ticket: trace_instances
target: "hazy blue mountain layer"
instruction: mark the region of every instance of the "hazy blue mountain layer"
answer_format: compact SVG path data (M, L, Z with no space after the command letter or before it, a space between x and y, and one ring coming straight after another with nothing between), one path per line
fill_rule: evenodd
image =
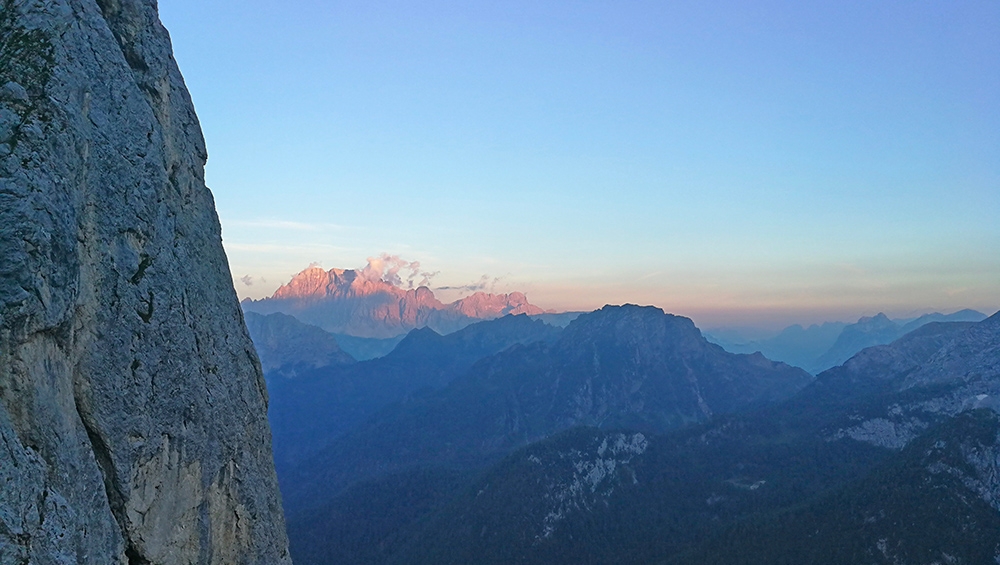
M666 434L643 430L576 428L515 450L501 460L463 475L447 471L446 458L423 458L426 465L357 484L324 505L289 519L293 553L303 564L328 562L316 548L331 547L318 538L320 525L338 531L336 548L358 550L362 538L379 549L363 554L368 563L790 563L925 562L982 563L999 554L1000 476L1000 316L977 323L930 323L889 345L868 348L842 366L824 373L790 399L746 413L718 416L703 424ZM356 529L343 509L363 491L372 502L367 517L392 516L392 527L376 518ZM407 515L397 504L400 496L414 500L416 511ZM429 444L399 445L395 449L423 453ZM471 373L510 354L513 350L477 365ZM495 415L467 427L495 423Z
M814 374L841 364L866 347L887 344L920 327L932 322L976 322L984 320L987 316L979 312L966 309L948 315L937 313L927 314L914 319L892 320L881 313L873 317L866 317L853 324L829 322L804 328L798 325L789 326L776 336L758 340L741 340L736 332L728 332L722 327L706 335L709 340L722 346L728 351L739 353L750 353L758 351L770 359L781 361L803 368Z
M293 378L300 372L328 366L346 365L354 363L355 359L341 349L336 338L331 334L317 327L302 323L293 317L279 313L265 315L245 311L244 320L258 354L265 376L270 379L274 377Z
M780 361L812 371L815 361L830 349L848 324L839 322L826 322L804 328L800 325L788 326L776 336L759 340L742 340L736 332L729 336L723 329L705 334L709 341L718 344L728 351L736 353L751 353L759 351L767 358Z
M813 380L806 372L754 355L735 355L707 342L689 319L668 315L653 307L610 307L578 317L554 341L515 346L478 362L464 375L439 391L408 397L405 402L392 405L282 476L286 508L297 510L323 502L354 483L413 468L436 466L457 469L476 468L499 458L511 450L574 426L629 427L656 433L707 420L714 415L730 413L786 398ZM274 420L276 435L283 428Z
M480 359L499 352L513 345L555 340L561 330L523 315L516 315L473 324L457 332L442 336L428 328L413 330L387 356L350 365L329 365L310 370L300 369L293 379L270 376L270 404L269 413L274 439L276 464L281 473L364 421L389 404L400 401L417 392L442 388Z
M342 349L358 361L362 361L369 360L385 356L393 350L399 342L405 338L407 334L404 333L394 337L384 338L366 338L342 334L332 334L335 338Z

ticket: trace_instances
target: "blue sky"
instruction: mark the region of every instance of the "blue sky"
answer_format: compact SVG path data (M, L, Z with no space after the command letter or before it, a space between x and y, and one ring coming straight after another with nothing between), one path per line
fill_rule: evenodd
M897 315L971 307L992 313L1000 301L1000 2L976 2L371 2L160 0L160 10L201 120L209 150L208 180L216 198L237 292L260 298L314 261L327 268L362 267L370 256L393 253L436 273L432 286L460 286L488 277L495 291L521 290L545 309L588 309L622 301L655 304L709 326L847 320L882 310Z

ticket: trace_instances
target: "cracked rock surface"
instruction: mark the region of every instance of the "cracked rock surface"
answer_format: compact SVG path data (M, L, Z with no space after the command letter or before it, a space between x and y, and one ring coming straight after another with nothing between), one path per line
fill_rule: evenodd
M169 36L158 20L155 0L0 0L0 564L87 564L290 563L266 417L266 393L258 359L244 326L223 249L214 203L203 179L207 154L196 115L171 52Z

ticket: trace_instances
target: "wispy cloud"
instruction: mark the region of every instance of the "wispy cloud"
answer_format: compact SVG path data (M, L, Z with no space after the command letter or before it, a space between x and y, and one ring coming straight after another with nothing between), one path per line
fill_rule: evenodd
M634 280L639 281L640 281L655 277L663 273L663 271L655 271L650 273L649 273L639 277Z
M478 280L465 285L451 286L444 286L436 287L435 290L456 291L472 292L487 291L493 293L497 284L503 277L494 277L484 274Z
M224 227L235 227L289 231L308 232L339 231L350 229L346 226L332 223L313 223L275 219L256 219L254 220L233 220L224 222Z

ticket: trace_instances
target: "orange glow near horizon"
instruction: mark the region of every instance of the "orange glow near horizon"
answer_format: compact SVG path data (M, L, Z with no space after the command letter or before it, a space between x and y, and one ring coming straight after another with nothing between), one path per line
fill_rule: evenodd
M993 288L971 287L956 291L942 290L904 282L863 285L835 281L823 286L796 288L789 284L768 287L762 280L742 286L719 283L657 285L648 279L631 285L625 281L605 282L590 280L578 284L504 281L492 288L480 289L497 293L524 292L531 303L547 311L591 311L608 304L635 304L656 306L669 313L692 318L701 329L716 327L753 327L776 330L794 324L808 325L828 321L854 322L861 317L883 312L894 318L914 317L929 312L949 313L969 307L991 316L1000 306L1000 292ZM239 298L269 296L277 285L249 287L236 280L236 288L244 287ZM472 294L471 290L448 290L430 285L438 299L447 303ZM256 295L245 292L252 288Z

